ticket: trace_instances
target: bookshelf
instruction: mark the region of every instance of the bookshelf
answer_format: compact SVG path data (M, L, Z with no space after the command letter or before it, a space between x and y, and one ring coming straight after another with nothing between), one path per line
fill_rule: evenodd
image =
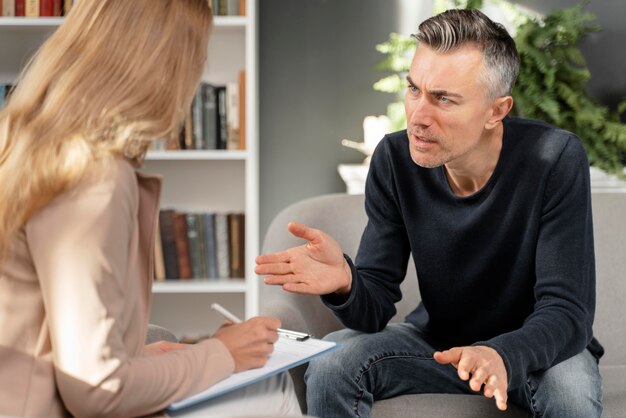
M209 45L208 58L202 80L216 85L238 80L239 70L246 69L246 149L237 151L217 150L149 151L142 171L161 174L165 180L160 206L184 212L245 212L245 265L246 277L242 279L172 280L154 283L152 309L150 321L170 329L180 337L211 333L224 319L210 313L209 304L218 301L238 316L247 318L258 314L257 278L254 274L254 256L259 253L258 200L258 137L257 60L256 0L247 0L247 16L216 16ZM0 83L12 83L21 69L43 41L63 22L63 18L0 17L0 53L4 57L0 62Z
M229 279L221 280L204 281L192 281L188 283L177 281L170 281L155 283L153 289L153 293L165 294L172 293L243 293L247 290L245 279Z
M188 160L238 160L245 161L249 155L249 151L243 151L205 150L181 150L177 151L150 151L148 158L149 161L172 161L177 160L181 161Z

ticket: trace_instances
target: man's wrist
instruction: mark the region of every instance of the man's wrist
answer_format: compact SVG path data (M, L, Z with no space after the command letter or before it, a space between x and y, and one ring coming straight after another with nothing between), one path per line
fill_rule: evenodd
M340 287L332 293L324 295L325 300L332 305L342 305L349 299L352 287L352 273L350 263L345 259L345 255L342 268L346 276L345 277L346 285Z
M352 271L350 265L344 257L343 264L343 269L345 274L346 280L346 285L339 288L334 293L340 296L345 296L349 295L351 290L352 284Z

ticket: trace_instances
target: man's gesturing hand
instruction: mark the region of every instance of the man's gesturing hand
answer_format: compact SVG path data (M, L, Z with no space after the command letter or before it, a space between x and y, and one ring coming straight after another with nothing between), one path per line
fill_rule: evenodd
M281 285L285 291L306 294L324 295L333 293L346 294L350 292L351 286L351 272L348 264L344 259L341 247L333 238L321 231L292 221L288 226L288 230L297 237L307 240L306 244L277 253L261 255L256 258L255 274L265 275L264 282L270 285Z
M459 377L466 382L469 379L470 388L475 391L479 391L484 384L483 394L488 398L495 397L497 407L501 410L506 410L507 406L507 397L508 377L504 363L500 355L492 348L485 346L469 346L467 347L457 347L441 352L435 352L433 357L439 364L452 364L457 370Z

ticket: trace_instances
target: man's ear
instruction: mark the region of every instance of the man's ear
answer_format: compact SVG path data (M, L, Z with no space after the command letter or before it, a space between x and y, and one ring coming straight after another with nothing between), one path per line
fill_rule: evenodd
M502 121L511 110L513 106L513 100L512 96L504 96L496 99L493 103L491 109L491 114L486 123L485 126L486 129L493 129L496 125Z

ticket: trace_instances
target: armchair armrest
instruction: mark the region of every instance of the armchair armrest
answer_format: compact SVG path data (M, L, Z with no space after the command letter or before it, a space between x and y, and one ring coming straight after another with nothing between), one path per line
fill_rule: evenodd
M160 341L178 342L178 339L172 332L165 328L157 325L152 324L148 324L148 327L145 344L149 344Z

